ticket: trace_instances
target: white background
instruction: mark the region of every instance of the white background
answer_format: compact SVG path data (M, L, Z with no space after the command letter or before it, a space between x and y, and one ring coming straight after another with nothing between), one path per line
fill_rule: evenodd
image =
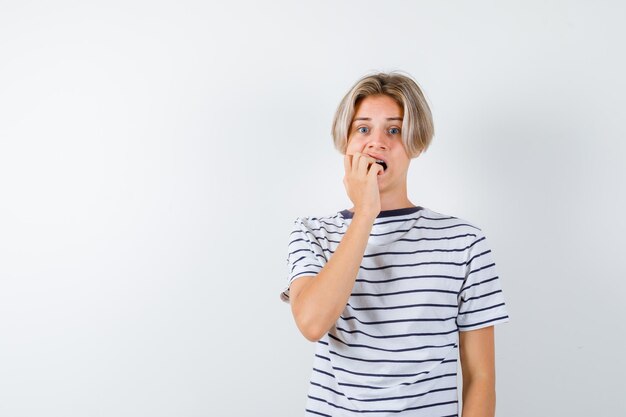
M359 77L374 70L404 70L418 81L431 104L437 133L430 149L410 164L409 197L413 203L475 222L490 239L512 321L496 327L498 416L625 416L623 380L626 371L624 323L626 200L624 195L626 114L625 6L620 1L469 1L165 2L126 1L0 1L0 416L46 416L302 416L315 346L298 333L288 305L278 299L286 280L287 241L295 217L328 214L352 206L343 189L343 157L331 146L330 123L339 100Z

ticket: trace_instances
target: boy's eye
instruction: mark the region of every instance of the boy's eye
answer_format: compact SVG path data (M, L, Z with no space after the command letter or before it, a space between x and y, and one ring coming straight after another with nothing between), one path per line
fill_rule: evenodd
M367 133L368 129L368 128L363 126L361 127L360 127L356 130L360 133Z
M396 134L400 133L400 129L396 127L394 127L389 130L389 132L392 134Z

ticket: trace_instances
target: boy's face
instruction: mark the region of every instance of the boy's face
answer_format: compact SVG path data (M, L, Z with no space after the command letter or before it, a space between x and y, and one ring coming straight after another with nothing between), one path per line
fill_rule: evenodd
M403 111L399 104L392 97L385 95L373 95L362 99L355 108L355 114L348 134L347 155L352 155L356 152L367 154L376 159L383 159L387 166L386 170L377 177L380 191L396 189L401 189L406 186L406 177L410 161L401 138Z

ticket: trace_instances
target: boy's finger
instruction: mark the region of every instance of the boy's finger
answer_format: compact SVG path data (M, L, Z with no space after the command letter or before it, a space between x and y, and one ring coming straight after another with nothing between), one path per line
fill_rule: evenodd
M355 173L355 175L358 171L359 166L359 162L361 158L361 154L359 152L355 152L352 157L352 163L351 167L352 169L352 173Z
M370 168L367 174L369 175L367 176L377 177L378 173L378 172L383 170L382 166L376 163L373 163Z
M375 159L370 157L367 155L363 154L359 164L359 167L364 176L368 173L368 172L370 165L375 163Z
M344 168L346 173L350 171L351 169L351 163L350 161L351 155L346 154L344 157Z
M360 159L359 160L359 171L362 175L366 175L367 173L370 162L369 160L370 158L366 155L362 154Z

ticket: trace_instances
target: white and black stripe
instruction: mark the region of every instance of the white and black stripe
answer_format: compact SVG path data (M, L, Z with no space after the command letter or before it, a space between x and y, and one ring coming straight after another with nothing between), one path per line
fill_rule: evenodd
M354 287L345 309L329 332L317 343L306 406L306 414L325 416L352 416L362 413L375 416L458 416L457 367L459 333L509 321L499 279L488 243L480 228L459 218L443 215L423 207L413 207L394 210L381 211L375 220ZM289 240L287 261L288 285L280 295L283 301L289 302L289 286L296 278L318 274L336 249L353 217L351 212L344 210L333 215L321 217L297 218Z

